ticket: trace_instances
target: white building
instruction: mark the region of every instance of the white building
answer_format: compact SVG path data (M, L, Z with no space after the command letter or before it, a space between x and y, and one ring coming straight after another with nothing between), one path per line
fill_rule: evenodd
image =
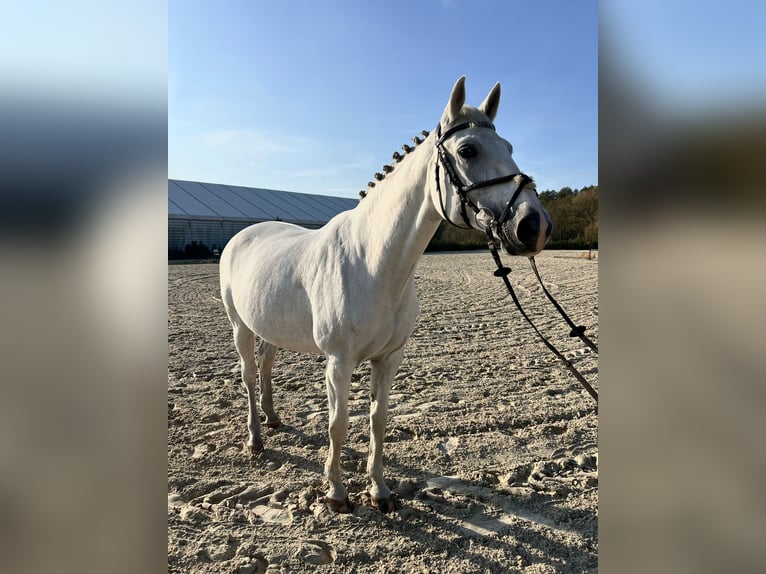
M279 220L297 224L309 228L319 228L338 213L356 207L359 199L345 198L208 183L168 179L168 250L171 257L180 257L192 242L211 250L221 250L232 236L245 227L257 222Z

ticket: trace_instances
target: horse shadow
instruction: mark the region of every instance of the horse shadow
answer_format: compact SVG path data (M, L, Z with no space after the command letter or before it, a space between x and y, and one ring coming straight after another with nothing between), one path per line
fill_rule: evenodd
M486 481L452 477L405 464L395 456L387 456L386 467L389 485L397 498L398 508L391 514L383 514L370 507L366 494L367 478L363 468L366 451L346 446L344 472L356 519L388 525L417 546L424 546L471 563L478 570L503 572L519 570L531 565L543 565L557 572L597 572L597 510L573 509L566 506L567 493L554 494L534 491L530 497L519 497L497 485L487 485ZM271 447L264 451L259 467L270 462L295 467L315 476L314 484L323 479L323 458L319 451L329 443L324 425L313 426L284 424L269 431ZM294 449L279 448L286 443L311 447L310 454L296 454ZM328 526L344 526L344 517L330 515ZM316 504L322 504L320 488L316 488Z
M406 495L397 492L399 507L397 513L388 519L396 526L398 532L419 545L428 540L427 546L447 550L447 556L458 556L473 563L478 570L489 568L493 571L502 572L535 564L545 564L557 572L582 572L597 571L597 510L567 508L565 494L534 493L534 504L505 493L501 489L488 487L485 482L463 478L446 481L444 476L403 465L392 459L387 467L391 476L416 477L414 490ZM458 494L461 490L482 493L460 508L440 493L448 493L456 485ZM508 556L518 557L520 564L514 564L507 561ZM506 557L501 559L488 556L487 548L495 551L494 555Z

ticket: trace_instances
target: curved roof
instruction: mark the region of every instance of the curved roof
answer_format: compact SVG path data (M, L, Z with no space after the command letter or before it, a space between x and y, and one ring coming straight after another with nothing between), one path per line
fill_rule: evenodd
M196 218L254 221L280 220L307 225L323 225L338 213L354 208L358 203L357 199L336 197L218 184L168 179L168 217L189 219Z

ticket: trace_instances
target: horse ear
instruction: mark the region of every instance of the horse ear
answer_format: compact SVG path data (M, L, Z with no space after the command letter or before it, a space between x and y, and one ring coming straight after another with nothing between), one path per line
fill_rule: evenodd
M442 119L445 126L459 116L465 102L465 74L458 79L453 88L451 94L450 99L445 109Z
M487 115L491 121L493 121L498 111L501 89L498 81L491 90L486 98L479 107L478 109Z

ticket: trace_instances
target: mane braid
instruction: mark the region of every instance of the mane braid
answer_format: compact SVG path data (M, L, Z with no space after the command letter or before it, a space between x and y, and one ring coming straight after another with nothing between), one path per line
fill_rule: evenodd
M405 159L406 155L410 154L415 148L407 144L403 144L401 148L404 152L403 154L398 151L393 151L392 158L395 164L391 165L387 164L382 166L382 173L377 171L374 175L374 180L378 181L382 181L388 173L390 173L395 170L396 165ZM360 201L367 196L371 189L375 187L375 181L369 181L367 184L367 190L363 190L359 191ZM418 136L414 136L412 139L416 147L422 143L424 139ZM430 132L426 130L422 130L420 133L424 138L427 138Z

